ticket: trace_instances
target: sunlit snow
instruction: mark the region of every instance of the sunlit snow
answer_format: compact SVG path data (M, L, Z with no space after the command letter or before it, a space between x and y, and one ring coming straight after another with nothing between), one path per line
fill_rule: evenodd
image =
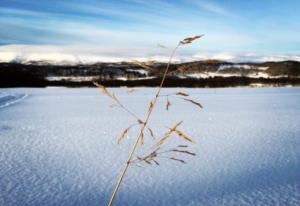
M231 89L163 89L164 94L180 91L190 93L194 99L201 102L205 108L201 110L187 102L169 98L172 104L169 111L165 111L165 99L161 98L149 123L157 136L162 135L166 128L180 120L185 120L180 128L196 141L191 147L191 151L196 152L197 157L183 157L189 163L185 165L165 160L160 160L160 165L143 168L130 166L114 205L139 205L143 206L162 205L192 206L239 205L284 205L295 206L300 204L300 88L233 88ZM44 88L39 89L21 88L17 89L0 89L0 206L50 206L54 205L75 206L97 206L106 204L116 182L117 177L139 128L135 127L121 145L117 145L116 141L123 129L135 121L121 110L109 107L111 101L96 89L86 88L75 89L59 88ZM155 90L154 88L138 88L132 93L128 94L126 88L110 89L132 110L139 116L144 116L146 108ZM175 137L166 147L184 143ZM146 137L148 146L154 142Z

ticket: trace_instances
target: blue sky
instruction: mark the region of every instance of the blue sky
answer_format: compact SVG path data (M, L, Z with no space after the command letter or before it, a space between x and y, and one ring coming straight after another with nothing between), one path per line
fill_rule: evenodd
M186 55L198 52L219 52L269 54L275 53L296 55L300 54L300 16L299 12L300 0L251 0L247 1L235 0L175 0L171 1L155 0L125 0L121 1L105 0L0 0L0 46L7 49L9 45L55 45L59 47L74 45L79 45L92 48L108 48L109 52L118 54L118 49L130 52L141 52L150 53L151 47L156 47L159 42L171 48L184 37L196 34L205 34L205 38L181 51Z

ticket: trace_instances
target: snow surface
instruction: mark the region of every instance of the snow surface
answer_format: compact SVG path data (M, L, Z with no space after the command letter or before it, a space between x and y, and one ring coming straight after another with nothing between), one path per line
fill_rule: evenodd
M200 73L186 74L185 77L195 78L200 79L198 78L203 78L218 77L225 77L223 78L230 77L241 77L241 74L224 73L212 72L208 72L204 73Z
M236 64L234 65L220 65L218 70L223 70L235 68L236 69L252 69L265 70L269 69L269 67L255 66L253 66L245 64Z
M23 100L24 99L29 95L27 94L13 94L0 92L0 108L3 108L11 105Z
M235 65L221 65L219 66L219 70L224 70L233 68L240 69L249 69L253 68L249 65L239 64Z
M160 101L150 122L156 135L162 134L166 127L180 120L185 120L180 128L197 142L191 150L197 153L197 157L186 157L187 165L166 161L160 161L161 165L144 168L130 166L114 205L177 205L199 206L220 205L289 205L300 206L300 88L233 88L231 89L163 89L165 94L177 91L189 92L193 97L204 105L204 109L200 110L186 102L170 99L172 104L169 112L164 111L165 98ZM20 88L16 89L0 89L2 106L11 98L4 99L9 95L20 96L28 94L27 98L0 109L0 205L11 206L35 206L40 205L89 206L106 204L115 184L119 172L137 132L138 128L133 128L128 137L121 145L116 145L116 140L123 129L135 121L118 109L109 107L110 101L96 89L86 88L75 89L59 88L45 88L41 89ZM154 92L154 88L137 88L135 92L128 94L126 88L113 89L120 99L139 115L144 115L145 109ZM167 147L184 142L173 136L175 142L171 143ZM152 143L148 137L148 143Z
M187 77L199 79L199 78L203 78L220 77L225 77L223 78L232 77L239 77L243 76L241 73L227 73L211 72L208 72L204 73L199 73L187 74L183 76L180 77L185 78ZM271 76L264 72L256 72L258 73L253 73L245 75L243 75L250 78L277 78L286 77L285 75Z
M49 76L45 78L47 79L45 80L52 81L72 81L76 82L87 81L94 81L100 78L97 76Z

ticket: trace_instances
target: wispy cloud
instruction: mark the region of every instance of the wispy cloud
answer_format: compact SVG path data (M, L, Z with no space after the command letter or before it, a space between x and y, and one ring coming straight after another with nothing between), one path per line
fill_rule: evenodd
M188 47L183 49L182 53L193 53L201 51L223 51L240 52L245 51L291 53L300 52L299 41L300 28L297 23L300 19L300 15L287 9L299 7L300 3L288 1L283 5L275 1L267 4L257 0L252 1L251 5L243 1L235 1L231 2L222 0L176 0L172 1L156 0L151 1L141 0L102 0L86 0L58 1L54 4L49 0L40 1L30 0L1 0L0 5L0 44L53 44L96 45L100 47L113 46L117 50L118 46L130 49L132 47L150 47L160 42L170 47L186 36L202 33L206 34L204 39ZM268 9L259 10L258 5ZM271 11L275 13L265 13ZM280 16L275 14L280 12ZM263 16L267 18L258 18Z
M208 12L209 12L220 15L225 16L230 16L232 17L237 15L233 13L231 13L233 12L227 9L222 5L213 1L199 0L201 1L193 0L189 0L189 2L195 5L199 8Z

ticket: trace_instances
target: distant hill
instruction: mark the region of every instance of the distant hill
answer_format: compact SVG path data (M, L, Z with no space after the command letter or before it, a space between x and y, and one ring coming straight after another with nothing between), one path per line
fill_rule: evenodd
M104 63L69 65L56 65L45 62L29 62L25 64L17 63L0 63L0 87L9 87L28 86L32 87L49 86L92 86L91 81L99 81L108 86L157 86L163 73L166 63L156 63L148 64L149 69L145 69L135 64L126 62L114 63ZM234 63L215 60L207 60L205 61L199 61L176 64L171 65L165 86L176 87L184 86L187 87L216 87L254 85L300 85L300 62L294 61L269 62L257 63Z

